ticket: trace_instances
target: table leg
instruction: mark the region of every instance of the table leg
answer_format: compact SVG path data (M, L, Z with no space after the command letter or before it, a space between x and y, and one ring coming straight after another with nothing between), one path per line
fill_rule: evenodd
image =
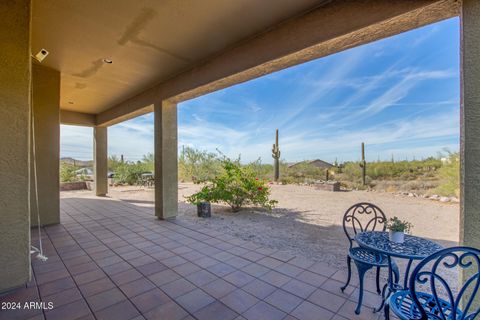
M408 282L409 278L410 270L413 260L411 259L409 259L405 273L404 280L404 289L408 288Z
M391 294L394 290L394 277L392 265L392 260L390 256L387 256L388 260L388 279L382 290L382 301L379 307L373 309L374 313L379 312L382 310L385 305L385 303L390 296Z

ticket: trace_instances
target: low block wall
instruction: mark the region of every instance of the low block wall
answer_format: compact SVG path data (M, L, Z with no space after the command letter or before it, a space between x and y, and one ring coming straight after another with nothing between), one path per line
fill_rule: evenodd
M82 190L83 190L87 189L87 185L85 181L80 181L82 182L69 182L61 183L60 186L60 191Z
M316 183L315 188L319 190L330 191L340 191L340 184L339 182L335 182L333 183L329 183L317 184Z

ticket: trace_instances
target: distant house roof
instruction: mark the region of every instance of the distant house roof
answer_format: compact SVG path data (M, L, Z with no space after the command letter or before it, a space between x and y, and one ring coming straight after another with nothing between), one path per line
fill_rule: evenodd
M329 163L319 159L315 159L317 160L309 161L304 161L293 164L288 166L290 169L290 167L294 167L300 164L304 164L306 163L314 166L319 168L326 169L333 167L333 165Z

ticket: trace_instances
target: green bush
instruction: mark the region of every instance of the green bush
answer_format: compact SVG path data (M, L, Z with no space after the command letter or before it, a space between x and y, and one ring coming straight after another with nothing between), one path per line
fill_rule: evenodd
M260 206L267 209L272 209L278 201L269 199L270 189L266 181L257 177L253 169L248 166L242 166L238 160L233 161L225 157L221 160L222 168L222 172L217 176L209 180L207 185L203 187L201 191L187 198L187 201L194 204L204 201L215 203L226 203L231 207L233 212L238 212L243 206L250 205Z
M60 182L75 182L80 180L77 177L76 170L78 170L78 168L70 164L64 163L65 162L60 162Z
M186 197L187 202L197 205L203 202L214 202L216 201L213 188L210 188L212 187L207 185L202 187L202 189L198 192L190 196Z
M184 181L192 181L196 183L201 183L209 180L216 176L221 170L221 162L217 154L199 150L189 147L183 147L180 153L178 164L179 176L179 180Z
M125 162L120 164L116 167L114 179L116 183L132 185L138 184L141 178L141 174L148 171L145 164L141 162L134 163L132 162Z
M458 153L450 153L446 161L439 170L439 176L441 180L440 185L434 189L434 192L442 196L453 196L460 197L460 187L459 183L460 179L460 161Z
M149 153L146 155L144 155L141 162L144 164L144 169L149 172L154 172L154 155L153 153Z
M108 158L108 170L114 172L116 172L118 168L119 167L124 163L115 155L113 155Z

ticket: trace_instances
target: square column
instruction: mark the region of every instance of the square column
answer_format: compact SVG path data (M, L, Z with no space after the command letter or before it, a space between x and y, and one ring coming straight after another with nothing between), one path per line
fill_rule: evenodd
M96 196L105 196L108 192L108 148L107 150L108 144L107 145L108 138L108 127L94 127L94 191Z
M480 248L480 0L464 0L462 4L461 17L461 146L460 150L461 168L461 178L460 185L461 189L460 210L460 241L461 245ZM467 280L473 273L462 272L463 281ZM477 306L480 301L480 296L477 300Z
M155 166L155 215L160 219L167 219L176 217L178 210L178 166L177 115L177 104L162 101L154 105L154 144Z
M476 0L465 0L462 7L461 20L461 89L462 94L461 99L461 191L460 242L464 245L480 248L480 31L480 2Z
M30 109L31 79L30 24L30 0L19 0L17 1L0 1L0 42L2 46L0 53L1 68L0 77L0 148L2 156L0 158L0 253L0 293L22 286L30 280L30 240L29 187Z
M59 170L60 148L60 122L59 118L60 88L60 72L42 65L32 64L32 100L34 125L32 132L32 142L31 147L32 151L30 164L32 174L30 178L31 182L31 205L30 216L31 226L36 226L40 215L40 224L45 225L56 224L60 223ZM36 193L38 190L38 200Z

